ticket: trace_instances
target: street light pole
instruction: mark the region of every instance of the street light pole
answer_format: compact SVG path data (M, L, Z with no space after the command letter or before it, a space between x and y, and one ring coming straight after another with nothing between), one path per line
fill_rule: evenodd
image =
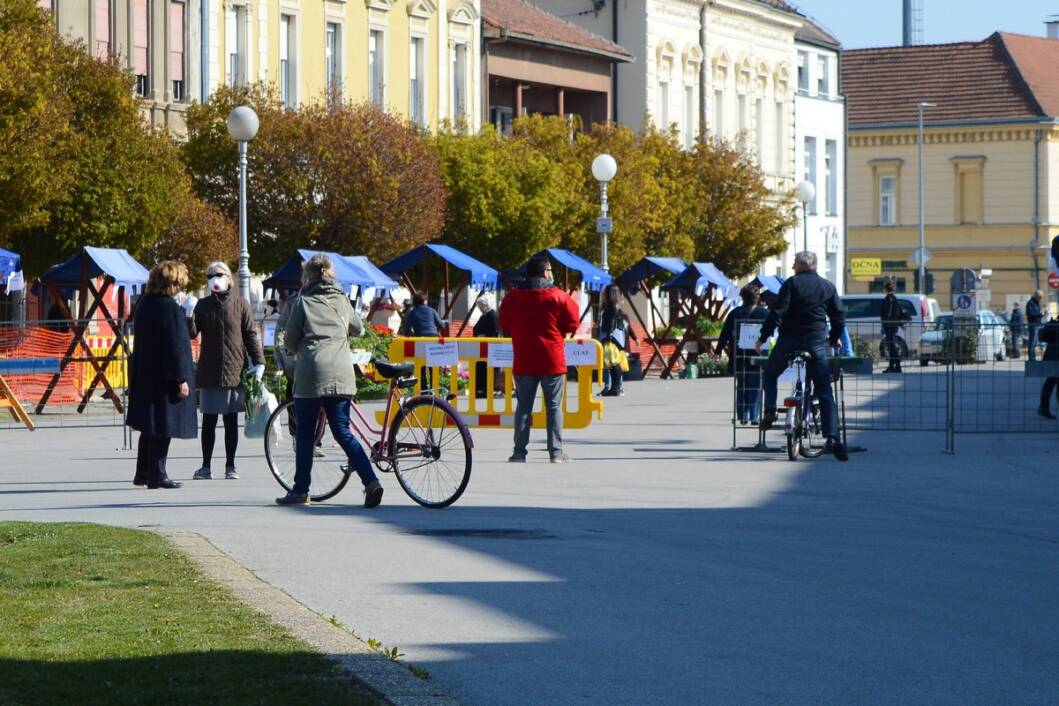
M608 255L608 229L601 229L601 266L604 271L609 272ZM607 219L609 209L608 200L608 182L600 181L600 210L602 219Z
M803 251L808 251L808 204L812 202L816 195L816 190L815 185L810 181L804 180L795 185L795 192L796 198L802 203L803 223Z
M922 294L926 293L925 270L925 256L926 252L925 243L924 200L924 108L937 106L933 103L922 101L918 105L918 204L919 238L918 262L919 274L917 286L917 293Z
M593 176L600 184L600 203L601 215L597 220L597 231L601 237L601 267L605 272L609 271L608 258L608 235L612 229L612 224L608 216L609 209L608 198L608 184L617 174L617 163L610 154L600 154L592 162L591 169Z
M240 280L240 296L250 302L250 277L247 226L247 154L248 142L255 138L259 125L257 113L248 106L239 106L232 110L227 119L227 127L229 134L238 145L239 193L239 225L240 247L238 273Z

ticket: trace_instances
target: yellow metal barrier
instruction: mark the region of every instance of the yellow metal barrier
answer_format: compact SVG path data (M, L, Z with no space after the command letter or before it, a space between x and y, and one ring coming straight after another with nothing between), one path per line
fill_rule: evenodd
M397 338L390 344L390 362L414 362L417 372L417 392L422 390L424 368L432 388L443 387L458 395L452 402L469 427L513 428L515 406L511 360L511 338ZM566 341L568 365L577 369L577 381L567 381L563 398L564 428L577 429L588 427L594 416L602 418L603 402L593 396L592 372L602 373L603 352L601 344L593 339ZM546 419L542 404L542 395L538 393L533 418L533 428L546 428ZM478 363L486 363L485 397L476 397L479 369ZM502 371L502 389L497 389L495 371ZM383 412L377 412L378 422L383 423Z
M128 379L127 373L128 367L124 355L120 348L118 353L120 357L107 363L105 367L105 374L108 381L115 389L127 387ZM86 335L85 340L93 354L101 359L107 354L114 341L114 336L96 336ZM90 363L85 362L82 367L80 385L82 391L89 385L96 375L96 368ZM78 347L74 353L74 357L82 357L86 354L83 348ZM130 336L129 345L131 350L132 344L132 337Z

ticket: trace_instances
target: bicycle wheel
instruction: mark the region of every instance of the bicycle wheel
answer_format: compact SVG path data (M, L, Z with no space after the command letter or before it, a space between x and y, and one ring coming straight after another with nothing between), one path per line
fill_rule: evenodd
M267 423L264 438L265 454L269 469L280 485L289 493L293 489L296 466L296 445L293 400L287 400L272 413ZM326 419L322 411L317 420L316 441L309 494L312 501L319 502L333 497L347 484L350 474L349 463L345 453L338 445L331 434L324 434Z
M800 416L796 408L787 408L786 438L786 449L789 460L793 461L797 461L801 447L801 440L800 435L801 431Z
M807 458L815 458L820 456L824 451L826 441L824 437L819 406L810 404L809 412L802 424L802 438L800 448L801 455Z
M444 400L430 396L420 396L402 405L393 421L388 440L388 454L401 487L418 504L432 508L444 508L456 501L466 489L470 477L472 461L472 447L469 432L456 411Z

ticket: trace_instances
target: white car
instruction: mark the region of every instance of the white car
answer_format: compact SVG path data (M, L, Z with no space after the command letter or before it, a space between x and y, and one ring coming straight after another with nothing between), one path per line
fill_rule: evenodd
M970 319L966 324L956 323L958 332L965 326L969 328L973 325L977 335L977 346L973 357L957 349L957 363L982 363L991 359L1003 361L1006 353L1005 336L1006 325L991 311L978 311L972 325ZM935 321L933 326L922 334L919 343L919 359L922 366L928 365L930 361L945 362L951 357L947 344L953 337L954 318L952 313L943 313Z

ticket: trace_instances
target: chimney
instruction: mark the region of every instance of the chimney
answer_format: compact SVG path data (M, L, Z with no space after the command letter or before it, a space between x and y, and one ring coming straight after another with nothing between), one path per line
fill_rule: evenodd
M1046 37L1050 39L1059 39L1059 15L1053 15L1045 20L1046 32Z

